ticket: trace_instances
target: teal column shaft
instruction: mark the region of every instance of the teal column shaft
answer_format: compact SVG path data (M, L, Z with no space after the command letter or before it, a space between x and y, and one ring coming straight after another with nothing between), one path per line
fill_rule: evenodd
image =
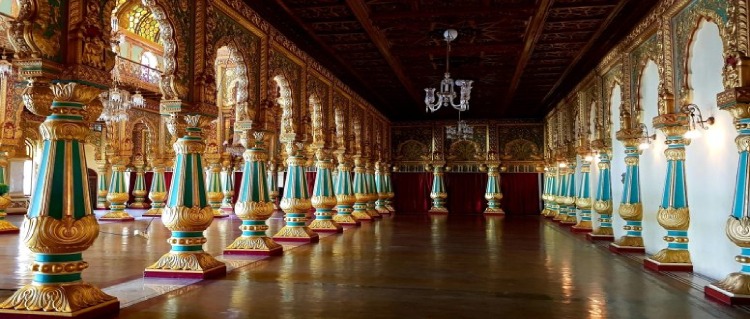
M576 197L575 184L576 186L575 179L575 170L576 164L575 163L568 165L568 177L566 181L567 185L565 188L565 198L573 198L574 201ZM566 205L567 210L567 214L570 219L576 219L576 208L574 203L570 205Z
M119 193L120 194L128 194L124 178L124 173L123 168L118 168L114 167L111 176L111 180L109 186L108 194L111 195ZM121 202L114 202L114 201L110 203L110 210L114 212L120 211L124 211L125 207L126 198Z
M359 166L354 169L353 186L352 184L354 194L368 194L368 187L366 181L365 171L364 167L359 167ZM353 207L354 212L366 212L366 207L367 203L363 196L354 196L357 197Z
M581 181L579 187L577 198L586 200L591 198L590 189L590 169L591 163L585 160L582 162L581 177ZM578 206L578 208L582 222L591 222L591 206L585 207Z
M600 228L612 228L611 219L611 213L612 189L611 182L610 159L609 155L605 152L599 152L599 177L597 183L597 191L595 201L595 205L604 205L610 208L607 210L596 210L599 214Z
M667 139L668 144L666 154L673 152L681 153L681 156L671 156L667 155L667 173L665 178L664 191L660 209L675 209L688 208L687 188L685 174L684 145L682 136L668 136ZM671 250L688 250L688 236L687 227L684 229L667 229L667 238L671 237L667 244L667 248Z
M313 188L313 199L318 199L323 202L327 197L332 199L335 197L331 170L329 167L333 165L331 160L323 160L316 164L317 170ZM326 208L325 205L314 205L316 210L315 215L317 220L332 220L332 209Z
M231 169L227 169L226 176L223 181L223 185L222 190L224 194L224 198L223 199L222 204L226 206L227 205L232 206L232 195L234 191L234 171Z
M444 208L445 198L443 197L447 197L447 194L443 179L444 171L444 166L434 166L433 179L431 195L433 199L433 208Z
M166 193L166 184L164 170L163 168L159 169L156 169L153 171L152 180L149 192L150 194L157 193ZM152 200L151 204L152 208L161 208L165 207L165 202L160 202Z

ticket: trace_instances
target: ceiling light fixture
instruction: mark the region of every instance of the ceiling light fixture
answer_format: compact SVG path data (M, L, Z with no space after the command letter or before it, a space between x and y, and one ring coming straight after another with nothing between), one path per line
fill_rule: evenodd
M466 123L466 121L460 119L461 110L459 113L459 118L456 126L446 126L446 137L451 140L467 140L473 138L473 128Z
M456 39L458 32L454 29L447 29L443 35L447 44L446 55L446 70L443 79L440 84L440 91L436 93L436 88L425 88L426 95L425 100L426 108L426 112L434 112L445 106L452 106L455 110L464 111L468 110L473 80L453 80L450 76L449 67L451 42ZM454 86L460 86L460 95L458 104L455 103L456 94Z

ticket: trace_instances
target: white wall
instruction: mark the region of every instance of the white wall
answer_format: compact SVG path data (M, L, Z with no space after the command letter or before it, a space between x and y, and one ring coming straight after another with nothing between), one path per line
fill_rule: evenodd
M686 148L686 166L688 197L691 221L689 231L689 248L694 266L694 271L716 279L722 278L727 274L738 270L739 266L734 261L734 257L740 250L729 241L724 233L726 219L731 212L738 157L734 139L737 134L734 128L733 119L728 112L718 110L716 106L716 94L723 91L722 77L723 47L718 28L714 23L703 21L696 32L689 65L692 73L689 77L691 86L694 90L693 103L699 106L705 116L714 115L717 122L707 130L703 131L702 137L695 139Z
M667 233L658 223L656 217L663 193L666 173L666 159L664 153L667 147L665 143L665 135L660 131L654 129L652 124L653 120L658 114L658 90L659 80L658 67L653 61L649 61L645 67L641 76L640 89L640 101L643 112L641 118L648 130L648 134L656 134L656 139L652 141L650 148L643 151L640 160L640 174L641 196L643 208L643 229L642 234L647 254L653 254L666 247L666 242L661 238Z
M593 209L593 202L596 197L597 188L599 175L599 171L598 167L599 159L598 154L593 156L593 160L590 167L590 193L592 200L592 213L591 211L592 224L596 225L598 216ZM589 109L590 118L589 129L592 134L591 139L593 140L594 136L593 135L596 130L595 126L596 120L596 114L594 113L596 108L596 103L593 103L589 106L590 110Z
M622 99L621 93L622 91L620 85L616 85L612 91L610 100L611 128L610 135L612 142L611 175L612 189L612 204L613 208L612 215L612 222L616 237L622 236L622 227L624 223L621 218L617 218L617 214L623 190L622 175L625 171L624 154L624 146L616 140L616 132L620 130L620 106Z

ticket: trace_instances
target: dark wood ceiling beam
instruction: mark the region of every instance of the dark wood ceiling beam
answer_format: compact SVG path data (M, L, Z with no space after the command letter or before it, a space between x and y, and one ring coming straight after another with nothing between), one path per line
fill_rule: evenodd
M276 0L277 4L291 16L299 26L301 26L314 41L320 44L324 51L325 51L335 59L365 86L366 89L374 93L386 106L390 101L382 95L378 93L379 91L373 88L369 81L367 81L347 63L344 60L341 56L337 55L333 49L329 46L319 37L315 33L310 27L306 24L285 4L283 0Z
M476 15L509 16L521 16L531 12L535 9L532 1L524 4L503 5L503 8L489 8L481 6L477 7L464 7L458 8L436 9L432 10L428 9L423 9L420 11L401 11L393 12L375 13L369 18L376 22L398 19L411 19L434 18L447 16Z
M516 89L517 89L525 68L531 58L535 45L543 33L545 21L553 2L552 0L541 0L534 15L531 20L527 32L525 33L524 46L521 54L510 85L507 92L504 97L503 105L503 109L507 109L512 101Z
M479 53L484 52L488 55L499 55L494 52L506 52L510 50L517 50L521 48L521 44L510 44L474 45L461 43L460 45L453 45L451 49L451 56L453 57L465 55L479 56ZM420 56L425 57L432 55L439 56L444 59L446 52L446 48L444 45L438 47L416 48L393 48L393 54L397 56L410 57Z
M313 31L319 36L323 36L344 35L364 35L366 31L362 30L335 30L317 31Z
M422 102L422 97L417 94L419 93L406 75L400 61L391 53L389 43L381 31L375 28L369 16L368 8L364 1L365 0L347 0L346 2L355 16L369 35L372 41L391 67L396 76L410 95L418 105Z
M552 88L545 96L542 100L542 104L546 105L550 102L549 100L555 91L557 91L560 86L576 65L585 53L589 51L593 44L599 40L599 38L607 28L612 21L626 5L627 1L620 1L616 7L612 11L592 37L590 37L588 43L584 47L579 50L579 52L573 60L568 66L565 71Z

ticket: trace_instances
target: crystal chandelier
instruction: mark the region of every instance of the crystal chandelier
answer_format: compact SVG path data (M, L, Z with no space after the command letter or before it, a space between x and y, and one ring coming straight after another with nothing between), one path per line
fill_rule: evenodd
M456 39L458 32L454 29L449 29L444 32L443 36L447 44L446 59L446 71L440 85L440 91L436 93L434 88L425 88L426 95L425 99L426 111L430 112L434 112L444 106L451 106L455 109L462 111L468 110L473 80L454 80L450 77L449 68L451 42ZM454 86L460 87L459 103L455 103L456 94Z
M119 122L127 119L127 110L131 108L132 102L129 91L117 87L117 81L115 80L112 88L105 92L102 92L99 97L104 109L99 119L108 122Z
M446 127L446 135L448 139L455 140L465 140L473 138L473 128L466 123L466 121L460 119L461 112L459 110L459 119L456 126L450 126Z

